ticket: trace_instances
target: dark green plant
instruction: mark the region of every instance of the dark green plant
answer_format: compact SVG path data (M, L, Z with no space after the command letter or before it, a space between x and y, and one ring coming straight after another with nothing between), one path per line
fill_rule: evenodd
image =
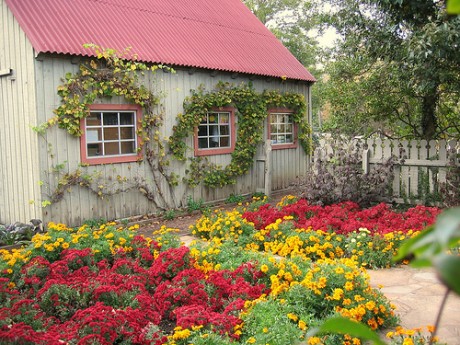
M225 201L225 202L230 204L235 203L239 203L244 201L245 199L246 198L242 195L236 195L232 193L232 194L229 195Z
M188 196L187 199L187 210L190 214L191 213L195 211L202 211L204 207L204 203L203 199L195 200L194 200L192 196Z
M164 215L164 219L169 220L173 220L176 216L176 211L173 209L169 209L168 211L167 209Z
M98 228L102 225L108 222L107 221L107 220L101 217L102 218L95 218L87 220L84 221L83 225L86 225L92 228Z

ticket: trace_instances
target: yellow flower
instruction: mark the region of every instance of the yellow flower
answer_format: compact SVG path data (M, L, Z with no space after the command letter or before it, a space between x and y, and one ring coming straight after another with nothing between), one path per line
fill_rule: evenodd
M299 330L300 328L303 332L304 331L307 329L307 325L305 321L301 320L298 323Z
M256 340L254 337L250 337L247 341L248 343L253 344L257 341Z
M263 333L268 333L268 331L269 331L267 327L264 327L263 329Z
M63 243L62 244L62 248L65 249L69 248L69 243L65 242Z
M263 264L260 269L263 273L266 273L269 269L269 267L265 264Z
M287 317L295 322L297 322L298 318L298 316L292 313L288 313L287 316Z
M342 274L344 273L344 269L342 267L338 266L335 270L335 273L338 274Z
M318 345L322 343L320 338L318 337L310 337L308 340L308 345Z
M412 339L410 338L405 338L403 342L403 345L414 345L414 343Z

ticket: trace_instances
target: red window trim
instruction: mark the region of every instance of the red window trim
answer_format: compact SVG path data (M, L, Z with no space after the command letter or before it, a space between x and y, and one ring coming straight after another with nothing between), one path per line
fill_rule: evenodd
M221 107L217 108L211 108L210 112L230 112L230 129L231 133L230 137L231 143L230 147L226 148L217 148L199 149L198 146L198 129L199 128L195 127L194 132L194 156L207 156L214 155L229 154L233 152L235 148L236 135L235 114L235 108L231 107Z
M287 149L297 148L298 146L298 126L296 122L292 122L294 123L294 132L293 134L294 138L293 143L281 144L271 144L272 150ZM269 139L270 141L271 135L271 123L270 121L272 112L273 113L288 113L293 114L293 110L286 108L270 108L269 110L268 108L267 127L268 127L267 134L267 139Z
M86 164L93 165L103 164L120 163L135 162L142 158L142 153L140 152L131 155L117 156L112 156L93 158L89 158L87 155L86 134L85 127L86 122L86 118L80 121L80 127L82 134L80 138L80 148L81 162ZM142 109L139 105L131 104L93 104L89 107L89 111L98 110L110 110L114 111L125 110L132 110L136 112L136 125L138 129L142 120ZM141 142L140 136L137 136L137 146L139 149Z

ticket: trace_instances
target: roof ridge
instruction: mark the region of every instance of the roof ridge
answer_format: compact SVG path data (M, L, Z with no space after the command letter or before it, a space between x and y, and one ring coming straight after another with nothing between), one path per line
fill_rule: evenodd
M204 23L209 24L215 26L222 27L234 30L245 32L267 37L272 35L271 31L267 30L266 33L262 32L258 32L251 30L246 30L236 26L230 26L203 20L199 20L188 17L174 15L162 12L149 10L147 9L122 4L118 4L111 2L108 0L82 0L85 1L89 1L99 3L103 3L110 6L135 10L143 12L147 12L169 17L182 19L200 23Z

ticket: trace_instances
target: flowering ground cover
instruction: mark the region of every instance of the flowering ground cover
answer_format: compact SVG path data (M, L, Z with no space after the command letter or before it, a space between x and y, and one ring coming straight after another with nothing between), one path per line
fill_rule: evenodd
M258 200L229 212L214 212L202 217L193 227L193 231L207 241L197 241L188 247L182 246L173 230L163 227L148 238L136 234L137 226L125 227L112 223L71 229L62 224L48 224L48 233L36 235L29 247L9 252L0 249L0 344L166 344L170 345L255 344L269 345L308 344L361 344L360 340L347 335L308 336L307 332L329 316L342 315L375 329L386 329L397 325L394 308L379 290L371 288L364 266L387 266L387 258L403 240L416 232L406 229L382 233L359 227L348 234L300 228L296 225L301 213L291 214L297 200L287 197L274 209L262 205L266 202ZM411 344L426 339L421 333L399 329L391 330L393 344ZM249 218L261 220L270 212L282 212L269 223L256 225ZM362 258L380 248L373 258Z

